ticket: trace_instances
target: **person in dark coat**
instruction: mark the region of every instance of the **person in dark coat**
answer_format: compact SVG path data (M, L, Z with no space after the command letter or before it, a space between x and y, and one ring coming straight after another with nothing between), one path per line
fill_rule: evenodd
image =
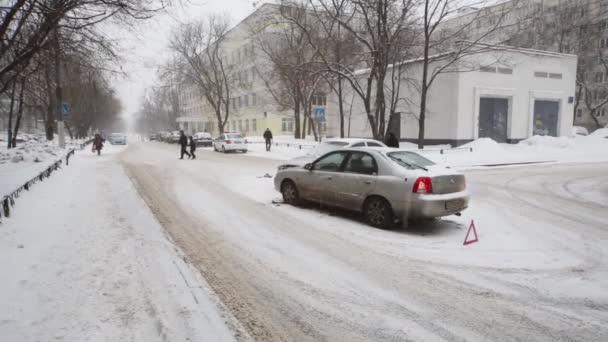
M271 131L267 128L264 133L263 136L265 140L266 144L266 151L269 152L270 152L273 136Z
M391 132L390 131L386 140L386 144L388 147L399 148L399 141L395 135Z
M191 135L190 137L189 135L189 139L190 153L192 159L196 159L195 153L196 149L196 142ZM190 156L189 157L190 159Z
M190 153L188 153L186 149L188 145L188 140L182 129L180 132L180 134L179 143L181 147L181 155L180 159L183 159L184 155L184 154L189 156L187 157L191 157Z
M94 137L93 146L93 152L97 152L98 155L100 155L100 152L103 147L103 140L100 134L98 133L96 133Z

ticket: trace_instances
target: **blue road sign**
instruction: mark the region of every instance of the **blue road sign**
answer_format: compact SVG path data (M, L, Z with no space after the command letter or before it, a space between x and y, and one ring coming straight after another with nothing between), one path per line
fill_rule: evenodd
M64 121L67 120L69 120L71 117L71 105L67 103L62 103L62 117Z
M323 107L317 107L314 109L314 113L313 113L315 121L321 121L319 122L325 121L325 108Z

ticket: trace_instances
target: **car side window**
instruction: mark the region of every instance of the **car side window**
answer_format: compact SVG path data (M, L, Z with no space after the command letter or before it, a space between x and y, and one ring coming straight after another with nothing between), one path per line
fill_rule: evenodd
M328 155L320 159L314 163L312 170L325 171L339 171L340 168L347 154L346 152L337 152Z
M369 142L366 144L370 147L382 147L382 145L378 143L373 142Z
M354 144L353 143L352 147L363 147L366 145L362 142Z
M361 174L371 175L378 172L377 164L374 158L369 154L362 152L352 152L345 166L344 171L347 172Z

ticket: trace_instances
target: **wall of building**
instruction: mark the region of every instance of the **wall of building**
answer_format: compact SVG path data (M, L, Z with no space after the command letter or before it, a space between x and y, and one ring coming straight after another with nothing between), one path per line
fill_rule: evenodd
M569 135L573 124L573 119L577 56L570 56L532 53L528 54L506 51L499 51L494 53L472 56L471 63L482 65L491 65L490 69L496 67L496 72L473 71L459 74L459 95L458 114L461 119L457 122L459 139L474 139L478 138L479 120L479 103L481 97L490 97L507 98L509 102L508 138L514 141L521 140L533 135L534 100L552 100L559 101L559 116L558 135ZM535 76L535 72L547 73L547 75L561 75L561 79L540 77ZM512 74L503 74L500 70L512 70ZM501 61L495 65L491 63L497 60Z
M429 91L427 99L427 115L425 123L425 138L429 144L440 143L460 144L478 138L480 99L484 97L508 98L509 108L507 135L508 141L517 141L533 135L534 100L552 100L559 101L558 135L569 135L572 127L576 76L576 56L563 55L533 51L526 52L503 49L496 51L473 55L461 60L451 71L437 76ZM420 62L411 62L404 70L399 104L396 111L401 113L401 139L407 141L417 141L419 128L418 122L420 103L420 78L422 66ZM352 114L347 123L347 137L371 137L372 135L361 98L355 95L353 101L345 103L345 108L352 108ZM339 136L339 120L337 108L337 100L334 95L328 109L330 114L329 135ZM536 77L534 72L543 72L549 75L560 75L561 79ZM430 65L429 71L436 69L441 64L435 63ZM347 88L347 99L353 98L351 89Z

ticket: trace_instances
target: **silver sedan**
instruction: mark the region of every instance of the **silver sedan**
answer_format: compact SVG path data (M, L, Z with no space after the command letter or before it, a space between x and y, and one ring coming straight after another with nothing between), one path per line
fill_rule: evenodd
M330 152L303 166L285 165L280 166L274 180L276 190L282 193L284 202L295 205L304 200L319 202L324 204L362 212L365 219L372 227L389 228L398 221L407 224L408 218L431 218L457 214L468 207L469 196L464 175L445 167L440 167L415 152L392 149L351 148Z

